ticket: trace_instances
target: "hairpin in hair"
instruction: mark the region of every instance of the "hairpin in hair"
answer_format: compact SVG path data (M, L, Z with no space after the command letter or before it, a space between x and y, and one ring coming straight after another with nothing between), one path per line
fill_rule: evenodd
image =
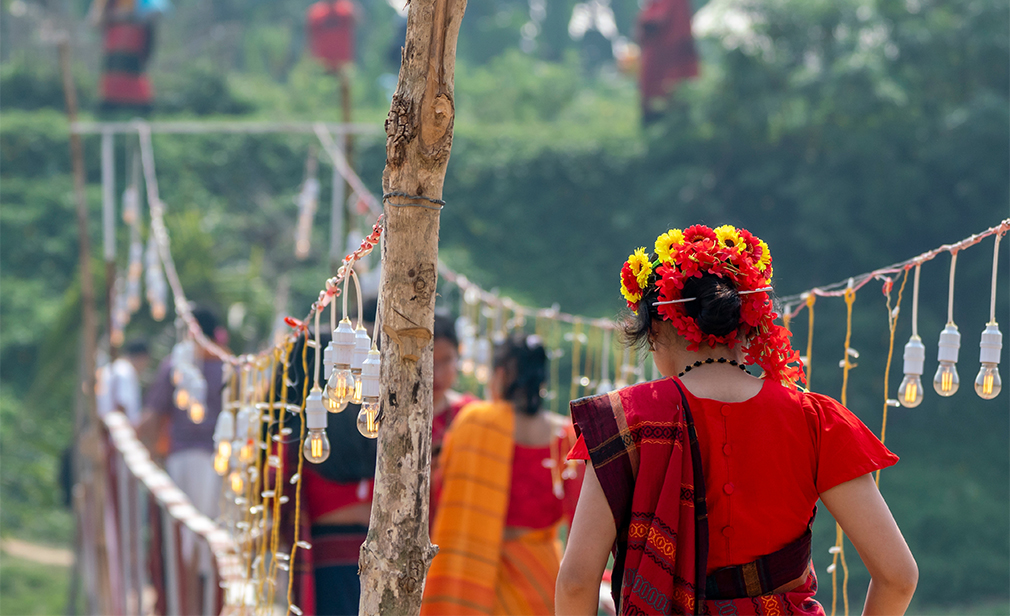
M692 297L690 298L683 298L674 300L655 302L652 303L653 306L676 304L693 301L698 298ZM769 286L763 288L741 291L737 294L742 295L761 292L765 292L773 290L773 287Z

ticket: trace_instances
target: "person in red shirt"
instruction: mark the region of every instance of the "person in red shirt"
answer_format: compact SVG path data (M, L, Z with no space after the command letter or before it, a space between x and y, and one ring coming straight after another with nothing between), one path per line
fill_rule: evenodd
M624 324L630 342L649 347L663 379L572 402L572 414L581 435L569 457L588 461L585 480L557 583L557 614L596 614L600 579L614 548L613 595L620 614L657 613L824 614L816 599L816 578L811 561L810 531L819 498L853 543L872 575L863 614L903 614L917 583L917 566L870 473L898 461L854 414L829 397L798 390L794 381L804 379L784 329L777 325L770 298L771 258L766 244L743 229L696 227L661 234L652 257L639 248L622 269L622 292L634 313ZM762 378L753 377L744 368L746 362L762 369Z

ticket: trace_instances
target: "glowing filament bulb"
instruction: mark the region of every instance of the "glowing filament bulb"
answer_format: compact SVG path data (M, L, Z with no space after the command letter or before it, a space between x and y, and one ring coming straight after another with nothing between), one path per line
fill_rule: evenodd
M228 440L219 442L214 461L214 468L216 473L220 476L224 476L227 472L229 465L231 454L231 444Z
M901 405L908 408L913 408L918 406L923 400L923 395L921 379L918 375L906 375L899 387L898 394Z
M362 391L362 380L360 374L354 375L354 383L353 392L349 402L358 405L362 404L363 398Z
M189 407L190 399L190 395L188 391L185 387L180 386L176 389L174 401L176 406L180 409L186 409Z
M379 415L379 404L377 398L373 401L368 401L363 404L357 418L357 427L360 433L367 438L373 439L377 438L379 429L381 422Z
M324 402L329 412L338 413L344 410L352 397L354 392L354 377L348 366L341 366L337 365L333 371L327 384L324 396Z
M188 412L190 420L195 424L199 424L202 423L205 417L205 408L203 404L197 401L193 401L190 405Z
M239 452L239 460L243 463L248 464L254 461L255 447L252 439L247 439L240 449Z
M935 391L942 396L951 396L956 392L959 386L959 378L955 364L948 362L944 362L939 365L933 381Z
M999 374L998 365L1001 352L1002 340L1002 335L995 322L990 322L986 327L982 335L980 346L980 357L981 367L974 383L974 389L980 397L987 400L995 398L1001 392L1001 379Z
M933 380L934 389L940 395L945 397L953 395L959 387L959 378L956 368L960 343L960 335L956 325L950 321L940 334L938 356L939 365Z
M1001 391L1001 380L998 369L998 364L990 363L985 363L981 367L974 384L976 393L983 399L991 399L996 397Z
M244 492L244 480L240 471L236 470L229 475L229 485L233 493L240 494Z
M309 431L309 435L304 444L303 451L306 460L316 464L323 462L329 457L331 449L329 441L323 429L314 429Z

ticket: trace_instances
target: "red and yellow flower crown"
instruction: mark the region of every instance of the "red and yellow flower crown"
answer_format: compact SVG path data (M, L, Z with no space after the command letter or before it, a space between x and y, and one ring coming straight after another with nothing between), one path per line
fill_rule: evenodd
M794 388L797 379L806 381L799 363L799 354L790 347L789 339L790 333L783 327L773 324L776 317L768 292L772 273L771 256L766 243L746 230L727 225L712 229L703 225L695 225L683 230L672 229L658 237L655 243L655 261L650 260L644 247L638 248L623 265L621 272L621 291L630 308L637 313L642 299L648 289L654 285L660 292L655 304L660 315L675 326L679 334L689 341L688 350L697 350L703 341L709 345L726 344L731 348L740 341L736 330L722 336L703 333L694 319L687 314L683 304L691 299L681 297L686 279L708 273L730 280L741 295L740 321L748 338L744 349L746 362L760 366L767 377Z

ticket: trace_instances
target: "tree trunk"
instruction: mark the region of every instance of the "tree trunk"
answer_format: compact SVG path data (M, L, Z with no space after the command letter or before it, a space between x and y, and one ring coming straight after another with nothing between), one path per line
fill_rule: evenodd
M410 615L419 613L425 577L436 548L429 543L428 513L432 412L432 346L438 246L439 206L451 146L454 115L453 82L456 42L467 0L412 0L399 80L385 125L387 161L383 176L385 199L379 312L382 332L381 413L375 486L369 530L360 558L361 596L359 614Z

